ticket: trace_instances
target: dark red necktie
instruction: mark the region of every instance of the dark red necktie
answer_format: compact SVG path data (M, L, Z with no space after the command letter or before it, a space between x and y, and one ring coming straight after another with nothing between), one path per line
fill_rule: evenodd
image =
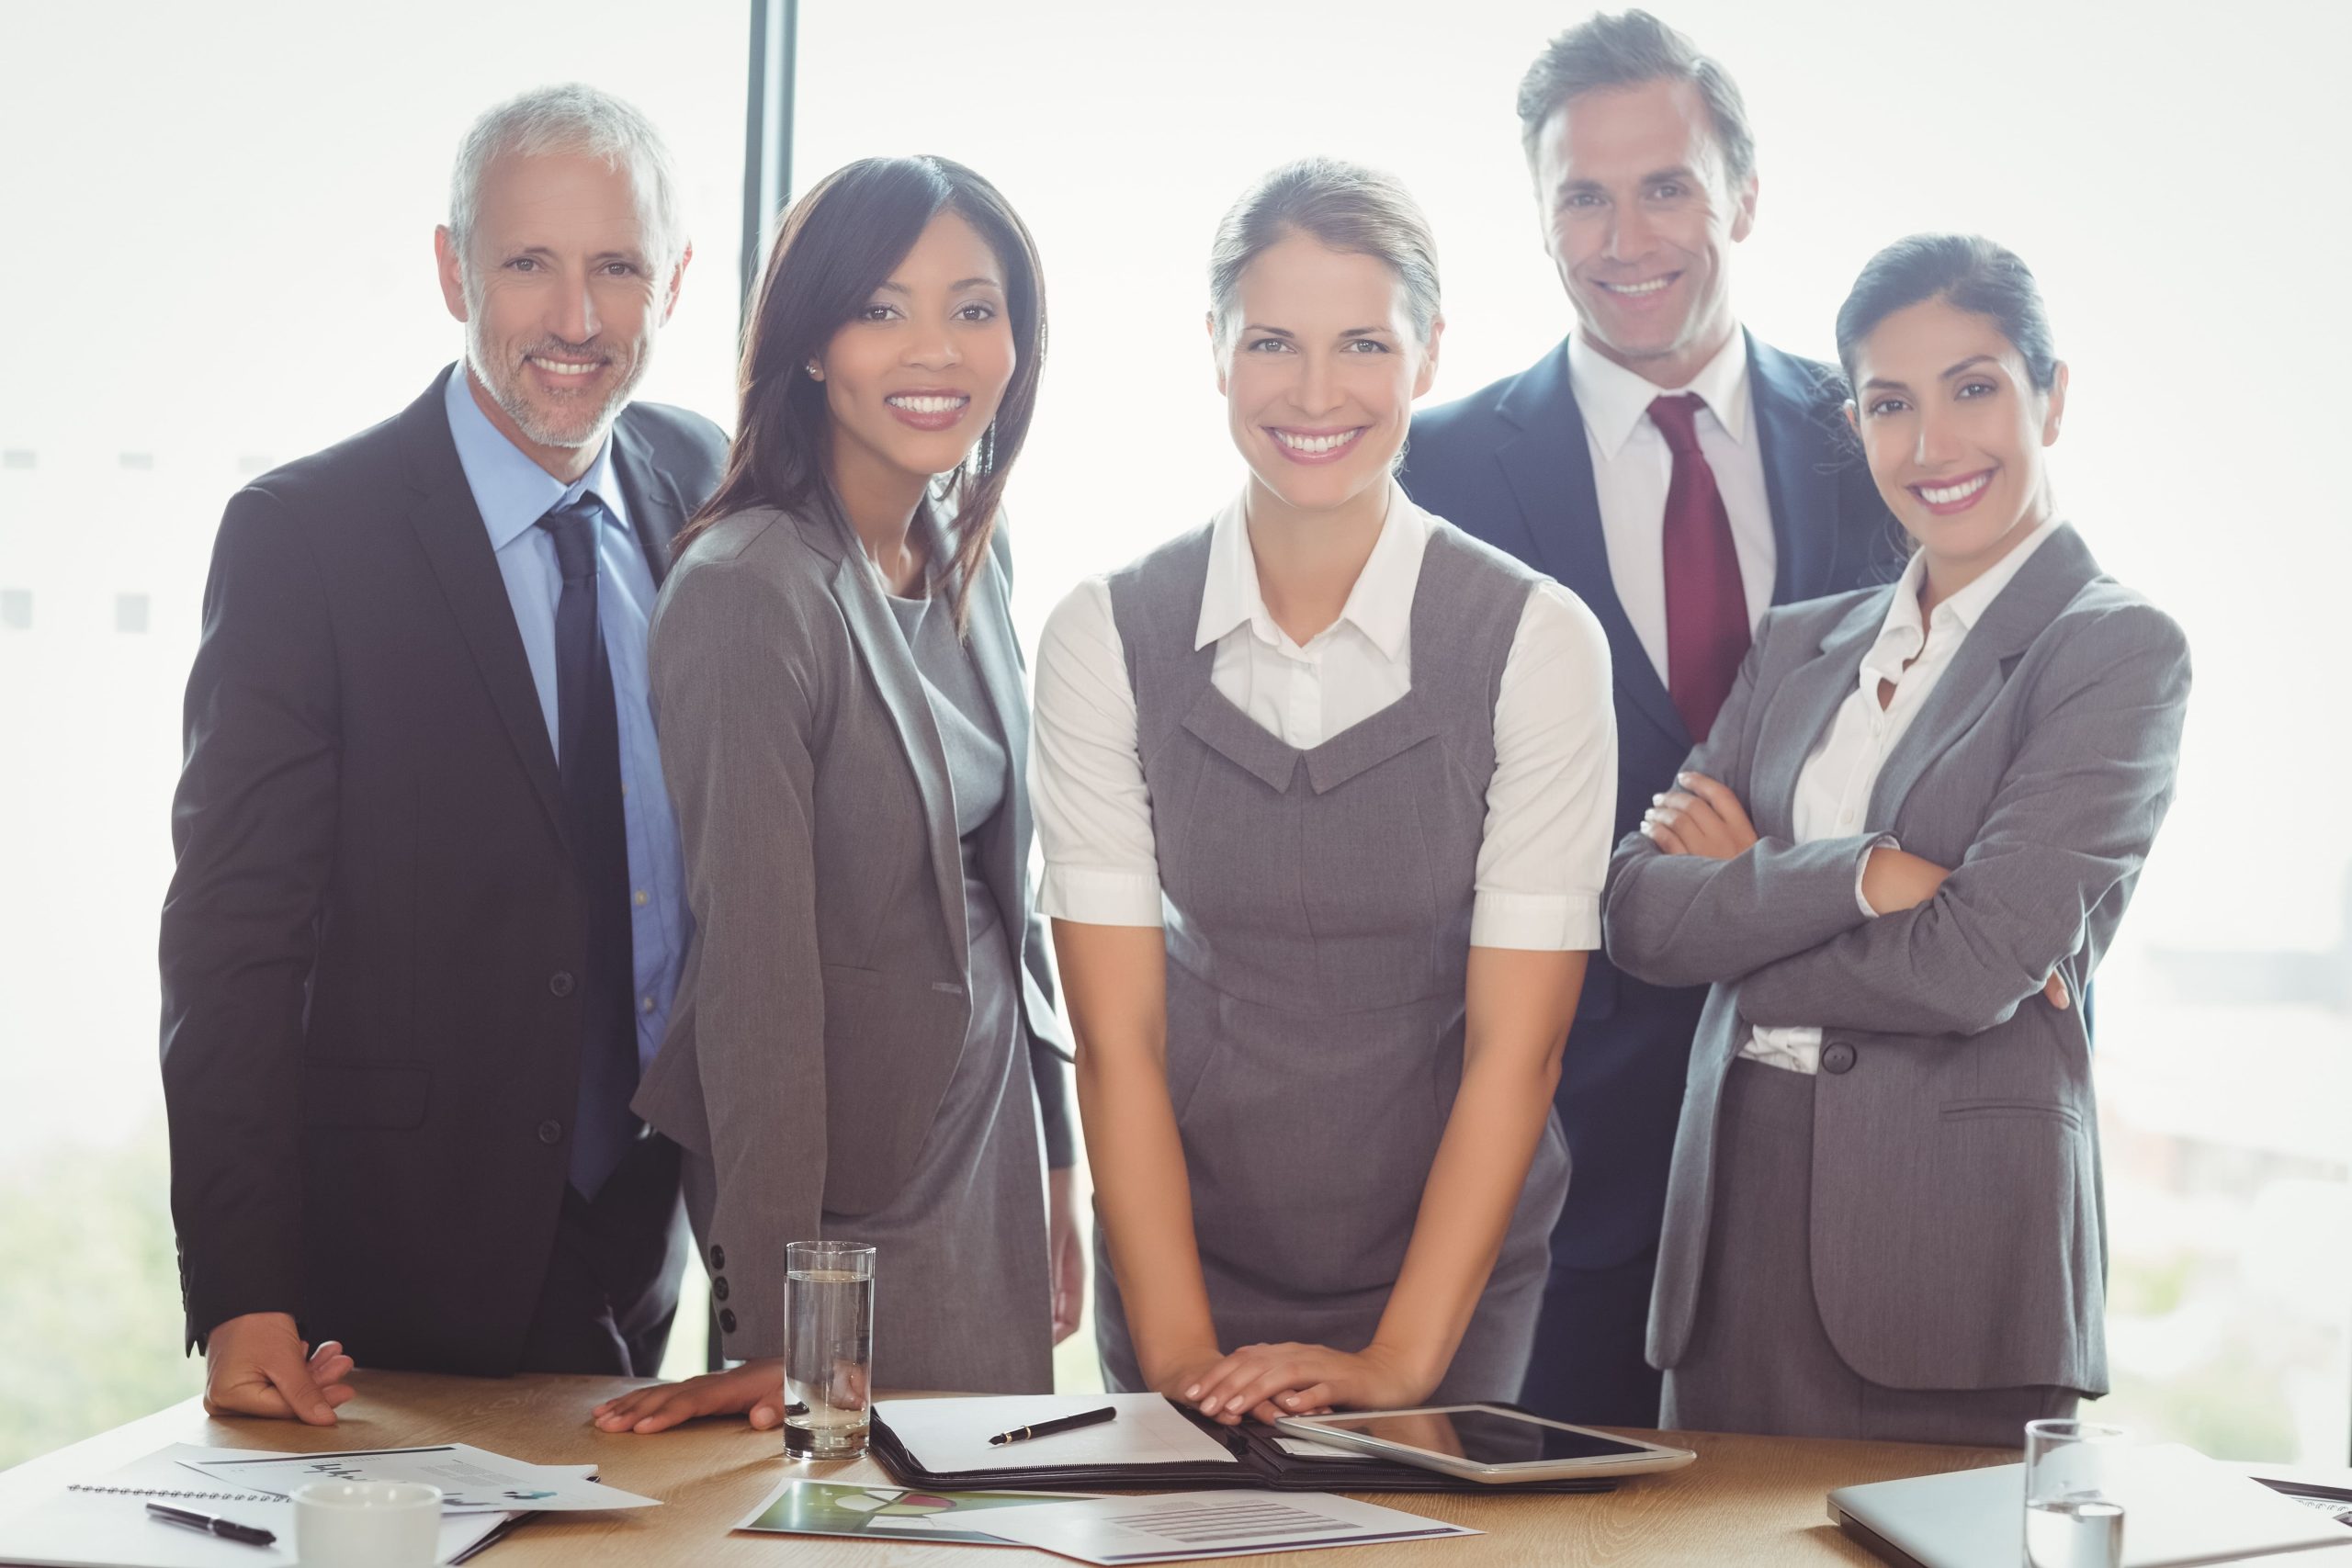
M1733 684L1751 640L1747 601L1728 515L1713 473L1700 446L1694 421L1704 401L1695 393L1656 398L1647 411L1672 453L1671 477L1664 512L1663 541L1669 694L1694 740L1704 740Z

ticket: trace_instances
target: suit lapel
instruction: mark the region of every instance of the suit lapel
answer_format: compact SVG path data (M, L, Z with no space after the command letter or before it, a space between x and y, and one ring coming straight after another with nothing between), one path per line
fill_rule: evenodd
M1025 848L1031 841L1030 803L1021 777L1028 761L1029 713L1020 653L1011 623L1005 574L998 570L1001 536L982 561L974 589L967 647L980 682L997 718L1012 773L1004 808L1000 813L989 859L1004 863L989 864L990 881L1005 928L1018 941L1026 922L1021 875L1025 870ZM953 536L943 528L938 536L951 544Z
M919 670L870 566L828 493L821 502L836 532L831 551L838 558L831 588L858 651L876 683L914 778L926 821L937 897L959 963L969 963L960 847L956 834L951 775Z
M1838 537L1838 432L1826 423L1841 417L1815 372L1748 334L1747 346L1752 412L1759 442L1777 560L1772 603L1786 604L1821 596L1832 592L1836 543Z
M1533 550L1527 558L1574 592L1600 619L1609 643L1621 710L1628 705L1656 723L1679 754L1688 750L1692 739L1614 591L1588 441L1568 374L1566 344L1521 377L1498 407L1498 413L1516 433L1498 447L1497 456L1515 495Z
M664 581L672 560L671 543L684 517L685 509L673 479L654 460L650 446L633 425L626 410L613 427L615 468L628 517L657 588Z
M1885 762L1873 790L1867 821L1891 830L1908 795L1932 764L1967 733L1997 697L2017 660L2084 587L2100 573L2098 565L2070 525L2061 525L1985 609Z
M504 582L451 437L443 403L447 371L399 418L400 438L406 477L414 493L408 518L553 830L561 838L564 814L559 765Z
M1793 807L1799 774L1843 703L1856 689L1860 661L1883 622L1890 595L1882 592L1862 601L1822 637L1818 655L1792 671L1770 694L1759 725L1758 749L1748 801L1758 816L1758 827L1764 835L1794 839Z

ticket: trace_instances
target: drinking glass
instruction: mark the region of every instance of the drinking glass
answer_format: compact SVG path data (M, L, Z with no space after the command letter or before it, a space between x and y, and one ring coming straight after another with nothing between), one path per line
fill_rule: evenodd
M869 1245L848 1242L795 1242L787 1246L785 1446L792 1457L826 1460L855 1457L865 1449L869 1419L876 1248Z
M2120 1467L2128 1451L2126 1432L2120 1427L2067 1419L2043 1419L2026 1425L2024 1544L2028 1568L2121 1568L2125 1514L2118 1489Z

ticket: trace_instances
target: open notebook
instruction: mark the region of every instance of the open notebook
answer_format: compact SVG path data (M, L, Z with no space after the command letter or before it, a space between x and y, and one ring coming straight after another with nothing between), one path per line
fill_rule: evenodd
M0 1518L0 1562L50 1568L282 1568L295 1563L292 1504L284 1497L227 1488L190 1466L207 1461L278 1457L250 1451L175 1444L107 1474L71 1483L61 1494L28 1511ZM444 1565L462 1562L528 1514L472 1513L443 1516L436 1561ZM268 1548L238 1543L154 1519L144 1508L149 1501L164 1502L271 1531L278 1539Z
M901 1484L951 1490L1064 1490L1266 1488L1279 1490L1361 1492L1505 1491L1591 1492L1611 1490L1613 1482L1578 1479L1495 1484L1289 1438L1253 1422L1228 1428L1196 1416L1156 1393L881 1400L874 1405L870 1441L873 1453ZM1104 1405L1119 1411L1112 1422L999 1448L987 1444L989 1435Z

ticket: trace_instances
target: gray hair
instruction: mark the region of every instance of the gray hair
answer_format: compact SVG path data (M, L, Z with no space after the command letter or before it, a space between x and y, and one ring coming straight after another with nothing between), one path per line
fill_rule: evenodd
M1304 234L1335 252L1370 255L1388 266L1404 288L1408 310L1418 339L1426 344L1442 310L1435 240L1426 217L1401 182L1392 175L1338 159L1310 156L1272 170L1244 193L1221 220L1211 254L1209 274L1211 305L1219 344L1228 342L1242 274L1260 254L1294 234Z
M1531 166L1534 166L1544 127L1562 106L1586 93L1658 81L1687 82L1695 87L1707 108L1732 186L1742 185L1755 172L1755 145L1739 87L1718 62L1699 51L1687 37L1644 10L1634 9L1613 15L1600 12L1554 38L1523 76L1517 100L1523 148Z
M649 258L657 268L666 268L683 250L684 238L674 168L666 146L650 120L629 103L593 86L573 83L534 88L492 108L477 119L461 144L453 171L447 226L459 256L469 256L481 185L492 164L502 154L582 153L602 158L609 169L628 164L639 202L648 220Z

